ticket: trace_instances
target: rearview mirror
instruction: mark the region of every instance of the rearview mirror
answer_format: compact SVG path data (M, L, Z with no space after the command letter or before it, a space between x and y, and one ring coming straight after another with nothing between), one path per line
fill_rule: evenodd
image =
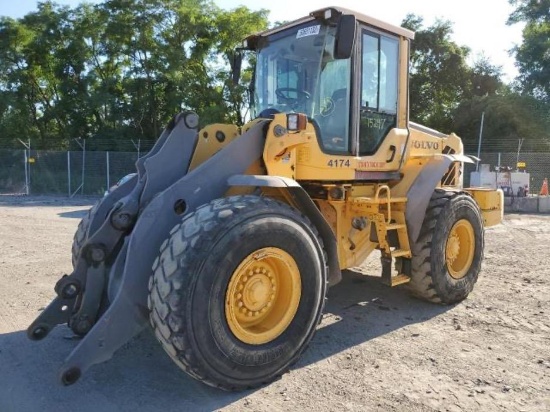
M354 45L356 33L356 19L354 15L341 15L337 27L334 55L334 59L347 59L351 57Z
M232 70L232 81L235 86L239 84L240 77L241 73L242 59L242 52L238 50L236 50L233 55L231 64Z

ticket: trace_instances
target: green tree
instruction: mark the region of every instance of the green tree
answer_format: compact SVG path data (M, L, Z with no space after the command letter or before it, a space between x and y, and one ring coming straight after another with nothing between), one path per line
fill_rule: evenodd
M481 117L481 113L485 111L485 117L483 133L483 151L513 151L517 150L519 139L524 139L522 151L545 152L550 151L550 140L548 136L548 130L550 130L549 105L530 96L509 92L509 93L481 96L477 96L462 103L454 112L454 129L462 138L467 152L476 154L477 148Z
M421 17L409 13L403 21L402 26L416 32L415 38L412 42L411 47L410 76L410 107L411 119L427 126L442 130L449 130L452 125L452 112L458 105L465 95L471 94L471 72L466 62L469 52L469 48L457 44L451 40L452 28L452 22L438 20L432 26L425 28Z
M465 97L469 95L478 96L491 96L496 94L500 91L504 91L506 88L502 80L502 67L493 65L486 56L482 55L475 61L470 73L470 79L471 85L470 94L466 90Z
M522 91L526 92L540 99L550 102L550 0L509 0L510 4L516 6L515 10L510 16L508 22L510 24L521 22L525 22L526 24L523 30L523 40L521 44L514 49L516 59L520 74L519 79Z
M234 49L247 34L267 28L267 11L253 12L243 6L232 10L222 10L211 0L109 0L95 6L83 4L75 8L63 7L48 0L38 4L37 10L19 19L0 18L0 142L15 142L17 138L32 138L34 148L66 147L74 137L89 138L88 148L116 149L118 142L132 138L155 139L172 115L182 108L196 110L203 124L215 122L242 122L243 86L234 88L229 80L231 71L229 62ZM99 146L98 138L111 141L109 146ZM251 76L245 72L244 81Z

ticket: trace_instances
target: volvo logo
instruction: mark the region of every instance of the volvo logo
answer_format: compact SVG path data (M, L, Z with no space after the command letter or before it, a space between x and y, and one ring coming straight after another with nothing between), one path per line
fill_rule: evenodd
M413 139L412 144L413 148L417 149L434 150L439 150L440 144L439 142L422 141L414 140Z

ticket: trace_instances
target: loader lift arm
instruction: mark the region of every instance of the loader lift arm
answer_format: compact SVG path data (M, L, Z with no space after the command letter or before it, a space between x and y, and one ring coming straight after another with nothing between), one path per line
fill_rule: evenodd
M75 383L90 366L110 359L116 350L142 330L148 321L147 298L147 285L153 263L162 242L173 227L181 220L182 216L195 210L198 206L223 195L229 189L228 180L230 176L244 173L263 153L265 121L261 121L222 150L189 173L189 165L196 145L198 118L193 112L179 114L164 132L148 156L137 164L138 176L106 197L99 206L73 272L59 281L55 289L58 295L27 329L28 337L34 340L43 339L56 324L68 323L75 333L85 336L66 359L60 371L60 379L65 386Z

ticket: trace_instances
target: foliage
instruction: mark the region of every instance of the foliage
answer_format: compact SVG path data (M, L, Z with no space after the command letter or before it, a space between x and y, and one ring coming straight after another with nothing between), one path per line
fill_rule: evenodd
M517 46L514 50L520 74L519 78L521 86L521 90L530 94L542 100L550 101L550 0L510 0L510 3L516 7L515 11L511 14L508 23L512 24L520 22L525 22L526 24L523 30L523 43Z
M242 87L236 89L230 81L229 59L233 50L247 34L267 28L267 11L252 12L244 6L228 11L220 9L212 0L108 0L96 6L82 4L75 8L60 6L48 0L38 4L37 10L20 19L0 18L0 141L12 143L18 138L32 138L34 148L66 148L71 139L78 137L90 139L88 147L93 149L94 137L111 138L113 142L111 149L116 149L118 140L134 138L155 139L170 117L182 108L196 110L203 123L228 121L240 123L243 104Z
M485 113L482 144L482 151L517 151L519 139L524 139L521 151L538 152L550 152L550 142L548 130L550 129L549 105L532 97L515 93L504 93L490 96L475 97L460 104L454 113L454 129L462 138L467 152L476 153L477 149L481 118L481 113Z
M476 61L473 68L468 66L467 61L470 51L467 47L458 45L451 40L452 30L452 23L448 21L437 20L432 26L425 28L421 17L409 13L401 25L416 32L415 37L411 44L410 93L410 114L412 119L433 128L445 131L451 130L453 123L453 112L461 102L474 96L493 95L502 86L500 68L491 65L487 58L482 57Z
M437 21L429 28L424 27L422 18L414 15L408 15L402 25L416 32L415 38L411 45L410 104L411 119L444 132L454 131L462 138L467 152L476 154L482 112L485 116L482 149L488 151L516 151L519 139L525 139L522 150L535 151L550 151L549 131L550 127L550 105L532 97L515 93L503 84L501 68L492 64L485 56L480 56L471 66L467 65L470 50L451 41L452 25L449 21ZM533 9L519 9L517 16L523 16ZM545 68L550 71L550 64Z
M109 146L102 145L100 149L113 150L122 149L130 139L155 139L172 115L183 108L197 111L203 124L215 122L233 122L241 124L247 106L246 89L251 79L252 56L244 63L241 84L234 86L230 80L231 65L234 49L245 36L268 27L266 10L253 12L243 6L227 11L216 6L213 0L109 0L97 5L82 4L74 8L58 5L49 0L39 3L36 11L18 19L0 17L0 147L20 147L17 139L32 139L33 148L68 148L74 138L87 138L87 149L93 150L108 140ZM469 66L470 49L452 41L452 23L441 20L426 28L421 17L410 14L402 25L416 32L416 39L412 42L410 87L411 119L445 132L455 131L462 136L468 148L476 143L481 113L486 112L484 140L489 147L511 150L516 148L518 138L524 138L530 150L548 150L550 113L550 0L509 0L517 7L508 22L526 22L523 43L515 50L519 68L521 89L532 97L514 94L503 83L501 69L482 56Z

